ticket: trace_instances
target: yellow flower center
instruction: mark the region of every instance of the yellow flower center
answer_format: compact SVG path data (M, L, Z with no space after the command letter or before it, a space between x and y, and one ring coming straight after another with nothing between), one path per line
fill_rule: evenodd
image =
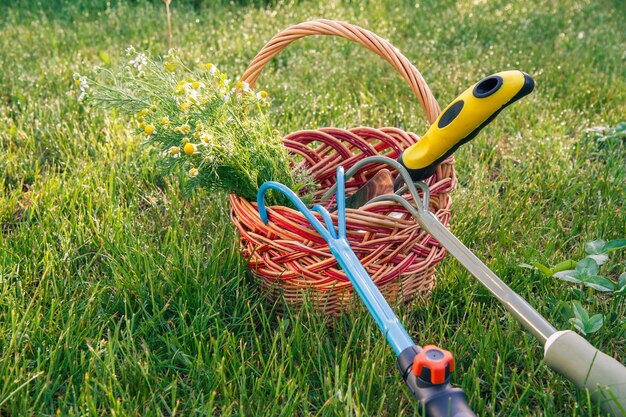
M184 151L187 155L191 155L195 153L196 149L195 145L194 145L190 143L186 143L183 149Z
M144 126L144 132L149 135L153 135L155 131L155 127L151 124Z

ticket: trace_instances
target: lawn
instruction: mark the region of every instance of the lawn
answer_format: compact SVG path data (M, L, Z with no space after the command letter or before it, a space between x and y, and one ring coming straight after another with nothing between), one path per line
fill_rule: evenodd
M166 13L162 2L29 1L3 2L0 24L0 415L39 415L392 416L417 415L418 408L396 372L394 355L362 306L333 319L310 308L278 314L283 302L270 303L247 272L230 219L227 196L184 192L185 174L162 176L123 116L82 106L71 76L119 61L129 44L158 55L168 52ZM626 119L626 13L621 0L549 1L277 1L267 5L173 0L173 44L189 62L214 62L234 75L240 74L265 41L288 25L318 17L348 21L367 28L390 40L418 67L442 106L484 75L515 67L535 76L535 92L509 108L456 156L460 187L454 192L451 230L511 286L559 328L568 329L571 300L578 300L591 313L605 315L604 326L586 338L621 362L626 362L626 297L596 292L517 266L534 261L552 265L567 259L581 260L587 240L626 238L626 141L618 136L593 137L586 130L596 126L616 126ZM452 382L463 387L478 415L592 416L601 415L585 395L542 363L542 347L453 259L447 256L437 269L438 285L430 298L395 308L410 334L421 344L436 343L453 351L458 363ZM421 134L428 128L425 117L410 89L380 58L349 42L324 37L299 40L276 59L258 82L273 97L272 112L281 133L325 126L395 126ZM600 271L614 281L626 268L626 251L616 251Z

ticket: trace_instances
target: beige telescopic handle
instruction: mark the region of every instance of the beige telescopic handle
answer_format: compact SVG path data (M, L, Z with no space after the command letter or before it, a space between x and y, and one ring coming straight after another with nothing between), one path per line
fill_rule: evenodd
M601 406L602 410L612 416L626 416L626 367L615 359L598 350L585 339L572 331L562 331L554 334L547 341L545 347L545 362L554 370L574 382L579 389L588 390L592 398Z
M319 19L291 26L273 37L261 50L252 61L241 79L253 86L268 62L291 43L296 40L307 36L318 35L330 35L342 37L362 45L383 58L393 66L407 82L419 100L426 114L428 121L432 124L440 113L440 108L430 89L419 72L400 51L384 39L373 33L360 27L343 22L323 19Z

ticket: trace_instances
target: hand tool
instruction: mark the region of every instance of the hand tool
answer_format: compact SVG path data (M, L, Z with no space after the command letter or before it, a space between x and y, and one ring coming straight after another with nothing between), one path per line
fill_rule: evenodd
M264 224L268 223L269 217L264 198L266 192L271 189L282 192L305 217L328 244L331 251L346 274L355 289L396 354L398 368L402 376L422 408L422 414L427 417L475 417L468 404L466 396L462 389L454 388L450 383L450 374L454 369L454 360L451 353L433 345L421 347L415 344L391 309L381 293L352 250L346 237L345 192L344 174L342 166L337 168L337 186L338 232L335 227L328 211L319 204L309 210L296 194L283 184L275 182L266 182L260 188L257 196L258 210ZM325 227L313 213L318 212L324 222Z

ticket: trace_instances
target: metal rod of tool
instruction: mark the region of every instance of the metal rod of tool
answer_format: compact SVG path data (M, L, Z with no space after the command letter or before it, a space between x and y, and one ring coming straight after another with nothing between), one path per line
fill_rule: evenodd
M431 235L496 297L515 318L544 345L550 336L554 334L557 330L526 301L510 288L443 225L428 209L419 211L417 219L421 227Z
M418 221L421 227L430 234L496 297L513 316L544 345L550 336L558 331L526 301L516 293L492 271L443 225L428 209L428 201L429 197L428 188L417 183L423 193L424 197L420 198L415 185L405 169L395 160L380 156L373 156L358 162L346 172L346 178L349 178L365 165L375 163L383 163L396 169L405 180L406 186L413 197L416 207L412 206L409 202L399 195L395 194L384 195L374 198L370 202L389 200L396 201L409 211Z
M545 346L547 340L558 331L525 300L516 293L491 270L458 239L428 210L428 203L429 195L427 186L420 187L423 192L423 198L419 197L415 185L404 168L395 160L380 156L373 156L358 162L346 172L345 177L349 178L365 165L376 163L383 163L394 167L405 178L406 186L413 196L416 207L412 206L407 200L396 194L385 195L374 198L371 202L386 200L396 201L408 210L418 221L421 227L430 234L496 297L515 318ZM332 186L322 198L322 200L326 199L335 192L336 187Z

